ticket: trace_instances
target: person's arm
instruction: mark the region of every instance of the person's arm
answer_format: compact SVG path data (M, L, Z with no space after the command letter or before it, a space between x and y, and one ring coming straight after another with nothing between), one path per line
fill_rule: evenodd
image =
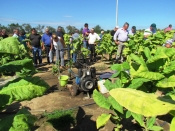
M53 40L51 36L51 46L50 50L53 50Z
M31 43L29 42L25 42L27 43L27 47L30 49L32 49ZM31 40L31 36L29 36L28 39Z
M42 42L41 46L42 50L45 50L44 43L44 35L41 37L40 35L41 44Z
M113 38L116 44L119 44L118 40L117 39L117 38L119 34L119 30L117 30L114 35Z

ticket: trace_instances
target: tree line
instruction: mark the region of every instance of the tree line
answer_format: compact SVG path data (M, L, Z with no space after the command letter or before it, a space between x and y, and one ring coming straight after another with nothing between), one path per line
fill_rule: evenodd
M22 30L26 32L26 33L30 33L32 28L35 28L36 29L39 34L40 32L40 34L44 32L44 30L46 27L49 28L50 32L55 33L57 30L57 28L51 26L47 26L39 24L35 27L32 27L32 25L28 23L21 24L17 23L13 23L9 24L6 26L0 24L0 30L5 29L8 35L9 34L13 34L13 30L16 29ZM83 29L83 27L79 29L74 26L68 25L69 26L64 27L66 28L62 27L63 32L66 33L73 33L76 29L80 31L80 34ZM100 33L103 30L100 25L96 25L94 28L94 29L96 33ZM107 30L107 32L110 32L110 30ZM57 26L60 27L62 26Z

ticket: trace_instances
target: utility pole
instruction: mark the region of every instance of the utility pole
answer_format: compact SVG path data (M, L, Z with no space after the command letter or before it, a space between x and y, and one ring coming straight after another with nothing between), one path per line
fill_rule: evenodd
M116 0L116 26L118 26L118 0Z

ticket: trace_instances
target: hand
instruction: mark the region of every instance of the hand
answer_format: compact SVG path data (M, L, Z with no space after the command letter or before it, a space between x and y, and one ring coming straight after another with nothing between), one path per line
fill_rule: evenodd
M42 49L44 52L45 48L44 45Z
M118 45L120 42L119 41L115 41L116 44Z

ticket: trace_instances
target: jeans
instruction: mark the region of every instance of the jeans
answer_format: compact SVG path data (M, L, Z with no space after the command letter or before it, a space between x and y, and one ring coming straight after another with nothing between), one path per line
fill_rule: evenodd
M125 47L124 43L122 42L120 42L118 46L117 54L116 57L116 61L120 60L123 61L123 59L122 54Z
M50 46L46 46L45 44L45 48L47 57L47 62L50 63L49 54L51 47ZM54 56L52 59L52 63L53 61ZM53 51L52 50L52 52L53 52Z
M61 66L64 66L64 51L56 50L55 49L56 55L56 62L60 61L58 60L61 59Z
M88 41L83 41L83 47L86 48L88 47Z
M77 53L73 53L72 55L73 59L73 63L77 62L76 61L77 55Z
M89 44L89 49L91 53L90 56L90 60L93 61L93 60L96 61L96 56L95 49L95 45L93 44Z
M37 59L39 59L39 64L40 64L42 64L42 52L41 47L32 47L33 59L35 65L37 65L38 63L37 64Z

